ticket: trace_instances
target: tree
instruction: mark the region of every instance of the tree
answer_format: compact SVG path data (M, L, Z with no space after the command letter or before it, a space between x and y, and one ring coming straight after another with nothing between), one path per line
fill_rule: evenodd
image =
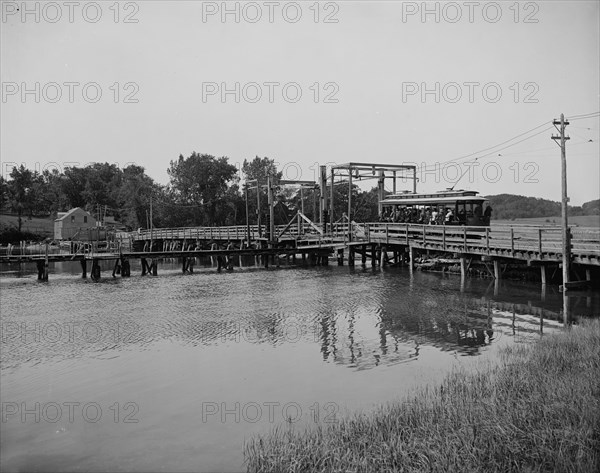
M21 232L22 226L22 215L27 214L31 217L35 207L35 194L33 191L34 185L40 180L38 172L33 172L21 165L19 168L14 167L10 174L11 180L8 184L8 196L9 208L17 212L18 218L18 231Z
M150 210L150 200L153 199L154 207L158 209L163 201L160 186L154 182L152 178L145 174L145 168L135 165L130 165L123 169L117 194L117 201L119 210L116 215L122 223L131 228L146 227L146 217ZM161 221L160 217L154 219L154 215L160 216L160 211L153 212L153 221Z
M187 159L180 155L178 161L171 161L168 171L170 179L170 187L178 203L195 207L194 224L199 225L213 225L217 219L217 209L227 190L228 182L232 181L237 171L236 167L228 163L228 157L216 158L210 155L193 152Z
M244 160L242 168L243 175L246 182L254 180L258 180L259 189L250 191L248 195L249 203L249 212L251 216L254 215L255 223L259 212L261 215L261 223L263 224L268 221L267 216L269 215L268 204L268 196L266 186L269 176L271 179L271 183L274 188L274 199L279 202L285 202L287 199L277 187L282 177L282 172L278 170L274 160L267 157L260 158L257 155L252 161ZM260 192L260 210L258 207L256 192ZM282 214L280 211L274 214L278 220L282 220ZM252 188L256 186L256 183L251 183Z

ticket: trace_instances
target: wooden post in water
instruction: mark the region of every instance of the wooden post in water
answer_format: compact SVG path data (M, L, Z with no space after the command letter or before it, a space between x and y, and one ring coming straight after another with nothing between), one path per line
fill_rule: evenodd
M494 277L496 280L500 280L501 278L501 271L500 262L499 260L495 260L493 261L494 271Z
M372 267L376 267L377 263L377 251L376 244L371 244L371 253Z
M350 246L348 249L348 265L352 267L354 266L355 262L355 252L354 247Z
M46 243L45 248L45 252L44 271L44 281L48 281L49 265L49 247L48 243Z
M344 258L344 250L342 249L338 249L337 254L337 261L339 266L343 266Z
M93 281L99 281L101 277L101 269L99 264L99 260L97 258L93 258L92 262L91 277Z
M119 274L121 273L121 269L119 261L119 259L116 259L115 262L112 273L112 277L115 278L117 274Z
M82 279L86 279L87 277L87 262L85 258L85 256L81 261L80 259L80 263L82 270Z
M545 286L546 284L546 267L543 263L540 267L541 281L542 285Z
M361 258L361 262L363 266L365 266L367 261L367 247L366 245L362 245L361 250L362 248Z
M466 259L463 255L461 258L460 256L460 263L461 275L461 279L464 279L466 276Z
M130 263L127 259L122 257L121 260L121 276L124 277L130 277L131 270L130 267Z

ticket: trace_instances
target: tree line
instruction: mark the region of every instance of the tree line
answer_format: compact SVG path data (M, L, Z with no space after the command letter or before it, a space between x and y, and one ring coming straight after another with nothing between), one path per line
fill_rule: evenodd
M3 211L17 214L20 232L23 217L56 217L57 212L63 212L78 206L92 213L112 216L131 230L152 226L164 227L242 225L246 223L246 191L241 184L241 178L236 167L226 158L193 152L189 157L180 156L170 162L168 168L169 184L162 185L154 181L140 165L130 165L122 169L115 164L97 163L84 167L66 167L62 173L55 169L39 172L30 170L22 166L13 168L7 180L0 176L0 203ZM274 187L274 219L276 225L288 223L298 210L303 209L308 218L318 222L319 192L318 188L297 188L280 185L282 176L273 159L258 156L243 162L242 173L244 180L252 183L248 191L248 211L251 224L255 224L260 216L262 224L267 224L269 213L265 186L269 175ZM493 219L503 219L555 216L560 215L560 203L538 198L502 194L487 197L494 210ZM378 198L377 187L364 192L356 184L352 188L352 220L365 222L378 220ZM336 221L348 208L348 186L334 186L334 214ZM600 215L600 201L595 200L578 207L570 207L570 215ZM254 180L261 184L258 189Z
M23 217L56 217L57 213L80 207L92 213L112 216L131 230L152 225L158 227L242 225L246 223L246 192L237 169L227 158L193 152L190 156L170 161L168 169L169 184L162 185L154 181L141 166L130 165L122 169L115 164L97 163L84 167L66 167L62 173L55 169L41 172L33 171L22 166L13 168L7 180L0 176L0 200L2 211L17 214L20 233ZM286 224L303 207L307 217L318 221L319 191L315 188L296 188L279 185L282 177L273 159L257 156L250 160L243 160L242 175L246 181L258 180L259 189L254 182L248 191L248 208L250 223L255 224L260 213L262 224L266 223L269 215L266 186L268 175L274 187L275 210L274 215L275 224ZM377 189L364 192L354 185L352 192L356 219L366 221L377 220ZM347 208L347 188L341 189L335 187L335 215L341 216Z

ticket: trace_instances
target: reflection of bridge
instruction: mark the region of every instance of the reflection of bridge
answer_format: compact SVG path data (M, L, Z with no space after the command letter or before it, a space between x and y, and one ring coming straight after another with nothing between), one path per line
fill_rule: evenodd
M102 250L93 242L82 245L71 244L72 251L29 255L3 255L0 262L37 262L41 280L47 275L47 262L80 260L85 274L85 261L92 260L92 276L99 276L99 260L115 260L115 273L128 276L128 260L135 257L142 260L143 274L157 274L157 259L170 257L183 258L182 271L193 271L194 257L209 256L216 258L220 268L228 266L233 256L251 255L261 257L263 265L274 264L277 256L286 255L295 259L298 254L313 264L327 264L329 255L336 251L340 265L344 263L344 252L347 252L347 264L354 265L358 254L365 265L370 258L372 265L400 264L409 260L412 268L419 255L453 255L463 275L467 275L472 263L483 265L491 277L499 279L508 264L536 265L540 267L542 283L546 283L546 267L557 268L562 260L562 240L560 228L545 226L502 226L478 227L425 225L404 223L353 223L316 224L299 212L288 225L272 227L272 237L265 226L202 227L155 229L129 234L128 238L113 242ZM572 262L574 268L585 271L586 279L591 279L592 269L600 265L600 229L572 227L571 232Z

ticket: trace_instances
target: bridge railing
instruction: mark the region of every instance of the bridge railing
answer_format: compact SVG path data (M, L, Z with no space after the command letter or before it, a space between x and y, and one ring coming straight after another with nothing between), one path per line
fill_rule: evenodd
M407 245L411 242L439 247L453 251L468 251L469 248L487 252L498 250L513 252L551 253L558 254L562 253L562 231L558 226L494 225L490 227L480 227L428 225L405 223L377 222L373 223L341 222L326 226L326 232L322 235L312 227L306 224L280 225L276 227L276 235L283 237L301 236L310 239L313 233L316 238L332 239L345 242L349 240L382 243L398 243ZM147 230L131 234L131 240L169 239L190 240L243 240L248 238L248 228L244 225L239 226L170 228ZM571 227L571 244L573 254L583 254L600 255L600 228L591 228ZM267 226L251 225L250 230L250 239L267 238Z
M412 241L418 243L436 245L455 250L462 248L465 252L469 248L484 249L488 252L492 250L506 250L523 252L546 253L562 254L562 229L555 227L506 226L477 227L425 225L390 223L370 223L364 225L365 229L364 233L367 241L408 244ZM571 227L571 245L573 254L589 254L600 255L600 229Z

